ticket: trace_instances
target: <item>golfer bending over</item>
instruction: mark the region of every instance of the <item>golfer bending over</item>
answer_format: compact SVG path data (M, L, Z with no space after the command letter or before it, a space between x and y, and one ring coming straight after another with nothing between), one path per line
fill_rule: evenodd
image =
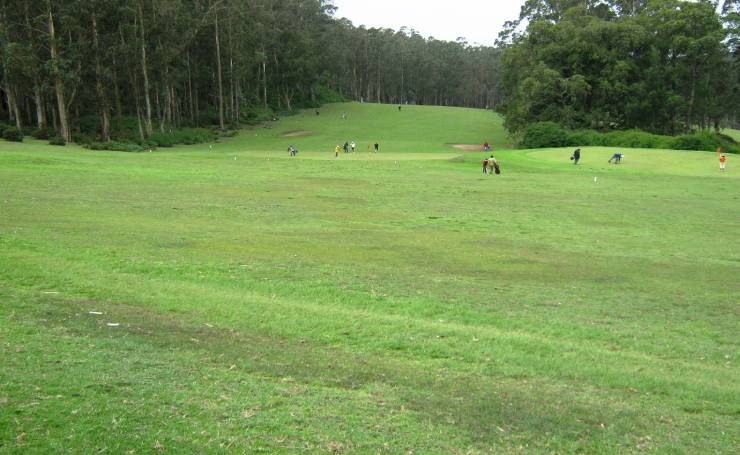
M614 164L620 164L621 162L621 160L624 156L624 154L620 153L616 153L609 159L608 163L610 163L614 162Z

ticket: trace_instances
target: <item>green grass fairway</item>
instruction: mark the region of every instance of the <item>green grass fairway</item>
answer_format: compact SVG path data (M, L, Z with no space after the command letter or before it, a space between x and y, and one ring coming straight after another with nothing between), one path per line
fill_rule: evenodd
M303 152L321 152L327 155L333 155L335 147L354 140L358 144L357 151L367 154L369 145L379 142L382 153L409 152L459 152L452 145L471 144L482 145L487 141L495 148L510 148L512 144L505 131L501 118L490 112L472 109L404 105L399 113L396 106L373 104L346 103L329 105L318 109L320 115L316 116L313 109L294 116L286 117L278 122L268 122L262 127L247 133L235 140L249 150L284 151L291 144ZM233 144L223 144L218 147L233 148Z
M626 149L623 165L606 165L612 149L584 148L581 166L568 162L569 150L497 151L504 172L499 177L481 174L482 153L456 150L449 144L479 144L488 139L498 150L510 145L498 119L488 111L347 104L284 119L220 143L133 154L0 142L0 453L653 453L736 453L740 442L740 279L740 158L729 156L727 173L719 174L716 153ZM361 143L361 153L334 158L333 146L351 138ZM380 141L381 154L366 154L366 142ZM284 150L292 142L302 151L294 160ZM308 136L281 138L290 131L312 131Z

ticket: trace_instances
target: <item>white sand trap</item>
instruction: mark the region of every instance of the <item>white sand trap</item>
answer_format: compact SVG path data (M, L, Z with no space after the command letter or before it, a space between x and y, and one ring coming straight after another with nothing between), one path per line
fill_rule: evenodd
M465 151L483 151L483 147L482 145L462 144L453 144L452 146L457 149Z
M292 137L300 137L307 136L313 134L313 131L302 130L300 131L295 131L286 133L281 136L281 137L285 138Z

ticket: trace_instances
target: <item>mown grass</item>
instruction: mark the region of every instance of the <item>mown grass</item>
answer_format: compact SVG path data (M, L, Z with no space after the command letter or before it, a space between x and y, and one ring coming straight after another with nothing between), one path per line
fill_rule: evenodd
M734 453L739 442L738 307L740 263L738 173L719 174L713 153L628 150L622 166L605 164L613 149L586 148L579 167L568 162L569 150L499 151L504 174L489 178L480 171L481 154L456 151L446 144L508 143L489 112L416 107L417 119L396 128L398 111L391 106L334 105L301 117L292 117L221 143L139 155L51 147L36 142L0 146L0 452L279 452L554 453L575 452ZM332 157L335 137L348 135L332 117L360 124L357 142L374 135L371 125L389 125L376 133L388 151ZM312 130L297 159L289 159L283 131Z

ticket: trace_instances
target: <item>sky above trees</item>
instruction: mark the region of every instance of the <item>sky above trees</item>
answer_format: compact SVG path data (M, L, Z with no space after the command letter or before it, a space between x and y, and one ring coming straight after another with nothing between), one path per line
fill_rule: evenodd
M486 45L493 45L505 21L516 19L525 0L494 1L490 0L457 0L453 2L440 2L425 0L376 0L372 1L362 0L333 0L334 5L338 7L336 16L348 18L357 26L364 25L371 27L385 27L397 30L404 26L416 30L422 35L453 41L460 37L465 37L468 42Z

